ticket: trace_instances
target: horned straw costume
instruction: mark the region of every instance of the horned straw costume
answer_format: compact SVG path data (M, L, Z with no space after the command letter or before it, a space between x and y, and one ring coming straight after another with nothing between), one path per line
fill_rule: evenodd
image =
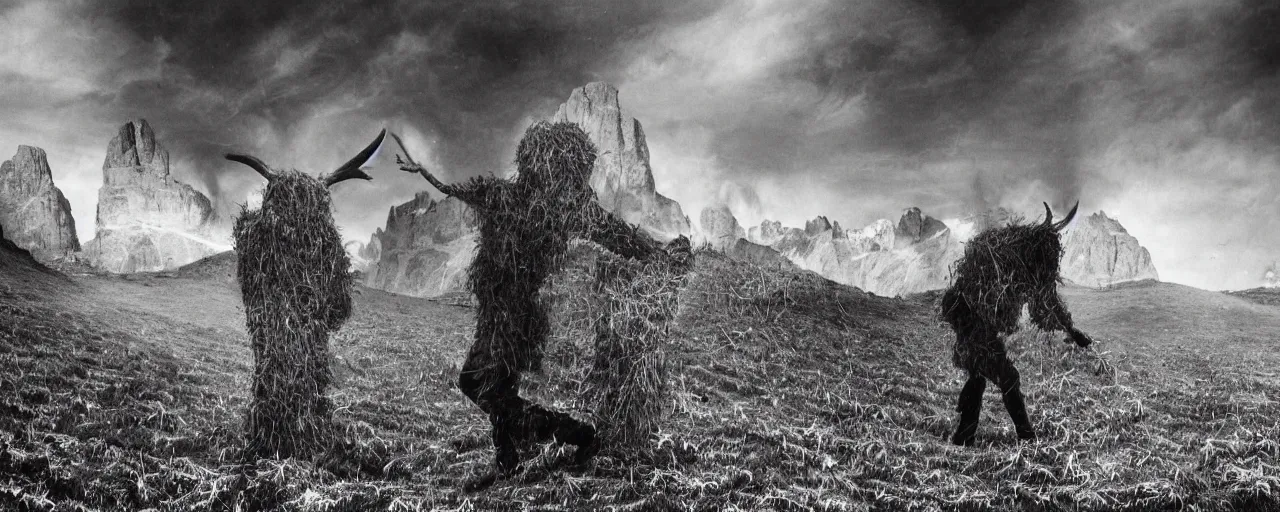
M526 442L552 440L577 446L576 462L586 462L597 450L596 427L562 412L550 410L519 397L520 372L540 369L550 326L546 312L538 301L540 289L548 277L559 270L572 238L586 238L621 256L641 260L657 257L683 262L692 261L688 241L682 235L665 248L651 238L599 206L589 181L597 151L585 133L577 124L538 122L528 128L518 146L516 160L518 174L512 181L489 176L473 178L461 184L444 184L405 153L405 161L397 157L403 171L419 173L440 191L470 205L478 217L480 234L477 252L469 270L468 285L477 300L475 341L462 368L458 384L463 393L490 416L497 474L510 474L519 464L518 446ZM405 149L398 136L391 135Z
M976 432L986 381L991 380L1000 388L1005 406L1014 423L1018 439L1029 440L1036 437L1027 414L1018 371L1008 356L1002 337L1015 331L1024 304L1029 307L1032 322L1044 331L1062 331L1068 333L1067 342L1073 341L1082 348L1092 344L1090 337L1076 328L1057 291L1060 259L1063 251L1059 233L1073 219L1078 207L1078 202L1063 220L1053 224L1052 214L1047 203L1045 222L1034 225L1015 224L985 230L968 243L956 270L954 282L941 298L941 316L956 333L952 363L969 374L958 401L959 424L952 438L954 444L966 446L972 445Z
M359 168L368 161L383 140L385 129L371 144L332 173L317 179L296 170L275 170L255 157L228 153L225 158L248 165L268 180L260 209L242 211L235 224L233 234L237 256L237 272L255 362L252 399L246 422L246 457L307 457L327 448L332 432L332 406L325 393L331 379L327 337L348 319L352 310L350 264L332 217L328 187L352 178L372 180Z

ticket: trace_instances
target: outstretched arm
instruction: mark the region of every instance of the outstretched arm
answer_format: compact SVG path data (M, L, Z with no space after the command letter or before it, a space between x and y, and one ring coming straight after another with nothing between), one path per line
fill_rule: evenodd
M660 244L636 227L615 216L593 201L588 201L583 214L583 236L622 256L640 260L648 259L660 251Z
M473 206L483 197L482 184L479 180L474 180L461 184L447 184L442 182L409 155L407 149L398 135L392 131L391 135L401 147L403 159L400 154L396 154L396 161L402 171L420 174L433 186L446 195L456 197Z
M1069 337L1067 341L1073 341L1081 347L1087 347L1092 343L1092 339L1086 334L1075 327L1071 315L1062 302L1061 298L1055 289L1043 300L1032 300L1030 306L1030 310L1032 322L1043 330L1048 331L1060 331L1068 333Z

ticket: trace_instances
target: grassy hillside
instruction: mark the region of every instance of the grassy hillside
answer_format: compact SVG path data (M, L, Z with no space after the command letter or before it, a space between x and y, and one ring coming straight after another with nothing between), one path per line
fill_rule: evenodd
M235 454L253 366L228 258L173 273L122 277L56 275L4 269L0 275L0 493L0 509L37 510L147 509L168 510L498 510L668 510L958 510L1009 509L1160 510L1193 505L1203 509L1276 507L1280 494L1280 377L1275 335L1280 332L1280 308L1176 285L1150 283L1112 290L1063 289L1080 326L1098 338L1097 352L1076 350L1046 334L1022 334L1010 339L1040 441L1019 445L996 392L988 392L976 448L963 449L947 444L962 376L949 362L950 335L933 320L933 294L903 299L878 298L806 273L768 271L703 252L682 299L670 355L674 390L672 414L650 453L627 458L601 457L589 469L566 469L573 447L536 446L520 475L475 494L461 492L462 482L492 462L486 419L453 387L474 319L464 301L429 301L359 287L353 319L333 338L336 416L350 439L325 460L237 464ZM585 262L579 261L547 293L558 323L545 374L528 377L525 394L556 405L572 408L589 356Z
M1271 305L1280 305L1280 287L1266 288L1261 287L1257 288L1228 292L1228 293L1257 303Z

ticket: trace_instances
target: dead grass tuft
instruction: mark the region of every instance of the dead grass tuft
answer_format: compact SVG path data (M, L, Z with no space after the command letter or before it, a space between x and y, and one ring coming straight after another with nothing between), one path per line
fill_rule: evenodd
M1031 329L1012 335L1006 343L1020 370L1039 441L1020 445L998 400L987 400L975 448L960 449L947 443L962 375L951 366L947 349L951 333L938 325L930 296L887 299L833 284L811 273L766 271L703 252L682 286L667 348L668 410L644 453L630 459L605 454L587 469L567 469L574 448L543 444L522 473L479 493L462 493L462 482L493 464L486 419L455 388L459 361L470 346L474 309L362 289L351 319L332 336L334 421L351 442L335 460L264 460L242 465L237 458L253 372L251 344L230 289L187 278L132 280L78 277L74 288L48 287L0 272L0 510L23 510L422 510L1278 510L1280 382L1270 335L1280 329L1280 314L1268 305L1198 311L1205 301L1241 302L1221 294L1165 285L1113 291L1062 288L1076 320L1096 337L1098 352L1078 351ZM589 244L577 244L568 253L566 270L543 295L554 314L545 373L528 375L525 393L557 408L576 403L594 363L591 305L594 267ZM200 307L162 314L130 303L145 292L156 301L180 304L201 297Z

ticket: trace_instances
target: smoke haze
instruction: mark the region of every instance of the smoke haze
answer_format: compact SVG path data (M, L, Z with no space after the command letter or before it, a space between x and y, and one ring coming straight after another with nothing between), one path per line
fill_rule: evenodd
M400 133L415 156L448 180L509 170L517 139L530 121L549 117L574 87L599 79L619 86L623 108L644 123L659 191L679 201L694 221L703 205L724 201L748 228L769 217L793 226L821 214L852 229L916 205L935 217L952 218L1000 204L1037 217L1045 200L1060 213L1079 199L1083 214L1105 209L1150 249L1162 279L1213 289L1257 286L1266 267L1280 255L1280 0L968 0L559 2L371 1L328 0L304 6L288 2L228 1L70 0L0 2L0 157L27 143L47 149L56 182L70 200L82 240L90 239L105 146L122 122L145 117L171 152L175 175L209 193L226 213L262 184L255 174L220 157L228 151L251 152L273 165L324 173L348 158L385 126ZM336 218L348 237L362 240L384 223L387 209L428 187L420 179L395 170L386 150L371 173L376 180L335 187Z

